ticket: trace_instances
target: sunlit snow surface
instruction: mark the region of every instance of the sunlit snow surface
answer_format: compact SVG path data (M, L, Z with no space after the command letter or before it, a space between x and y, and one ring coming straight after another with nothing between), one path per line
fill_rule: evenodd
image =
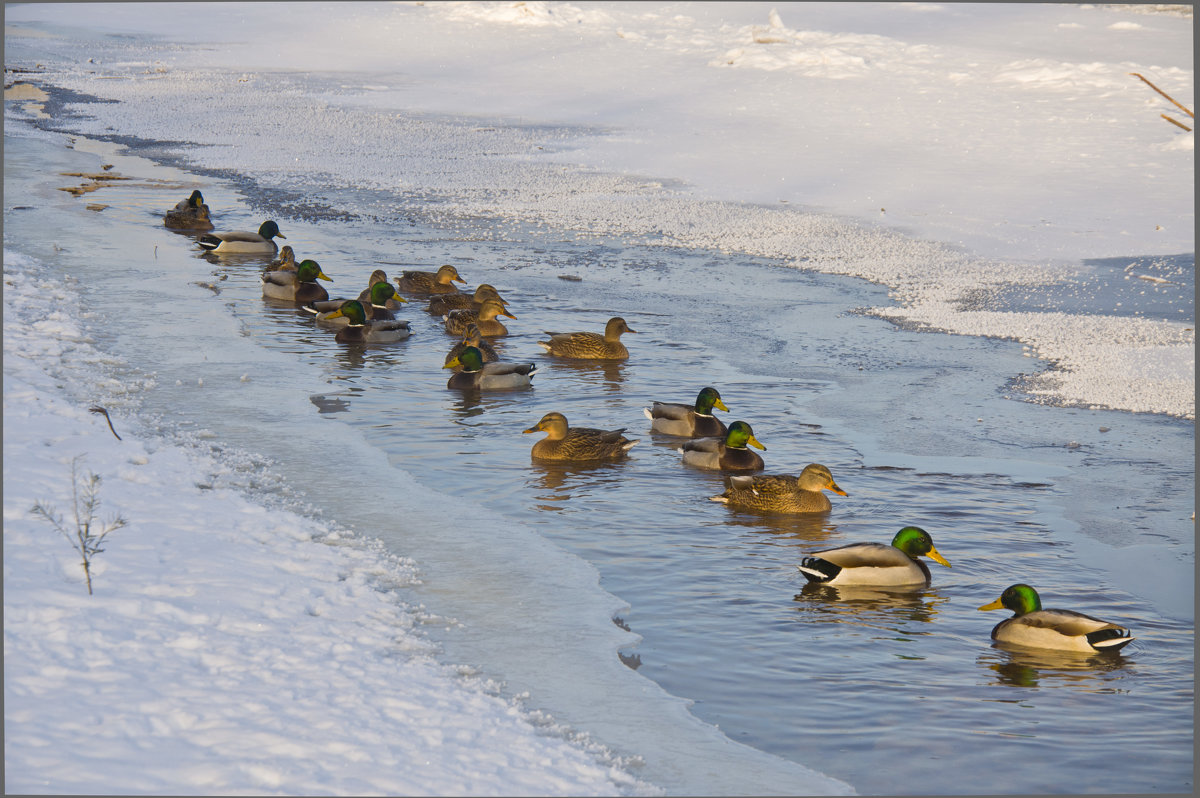
M1168 319L1113 319L1102 306L1067 315L960 306L981 292L1058 281L1079 258L1190 254L1193 246L1193 137L1159 117L1182 114L1130 73L1142 73L1190 107L1192 88L1190 24L1171 14L1139 15L1129 24L1101 8L836 4L686 4L682 5L533 3L320 6L192 5L16 8L10 17L157 35L161 45L108 39L53 82L119 103L88 106L80 131L168 142L194 165L252 175L263 184L305 192L319 183L398 189L448 214L483 215L779 258L806 269L864 277L892 288L894 304L870 312L951 332L1018 339L1056 368L1027 387L1039 400L1194 417L1194 304L1185 300ZM446 111L478 115L477 126L435 116ZM489 125L489 117L530 125L516 128ZM851 226L828 212L873 220ZM925 237L898 239L892 228Z

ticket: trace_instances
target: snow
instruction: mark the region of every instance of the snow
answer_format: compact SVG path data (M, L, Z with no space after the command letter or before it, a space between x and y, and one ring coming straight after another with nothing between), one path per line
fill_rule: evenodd
M254 504L231 488L213 487L208 474L228 468L197 452L143 438L120 421L115 438L103 418L67 397L48 365L65 356L83 364L100 357L81 333L70 287L39 281L22 255L4 251L4 518L5 788L7 793L205 794L655 794L658 790L634 778L600 747L503 698L472 674L441 664L420 631L421 612L401 605L392 588L417 580L415 565L331 523ZM100 523L121 514L129 524L110 533L92 562L93 595L88 595L78 554L50 524L29 512L37 501L62 514L73 529L71 464L78 457L78 474L99 474Z

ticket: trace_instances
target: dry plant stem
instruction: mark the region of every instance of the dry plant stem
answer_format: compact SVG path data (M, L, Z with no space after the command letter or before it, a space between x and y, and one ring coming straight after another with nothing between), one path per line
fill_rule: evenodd
M1184 131L1191 132L1193 129L1170 117L1165 114L1160 114L1161 117L1167 121L1183 129Z
M118 440L122 440L120 436L115 431L108 412L105 407L97 406L93 406L89 408L90 413L103 414L111 431Z
M1194 118L1193 112L1175 100L1139 73L1127 73L1133 76L1138 77L1155 91L1179 108L1186 113L1189 117Z
M98 534L93 528L100 503L98 492L101 477L91 472L81 481L77 473L77 465L82 455L72 458L71 469L72 493L75 528L72 533L63 522L63 517L41 502L35 503L32 513L45 519L60 532L80 555L86 579L89 595L93 595L90 568L92 558L103 550L100 545L106 535L127 525L126 520L119 515L107 522Z

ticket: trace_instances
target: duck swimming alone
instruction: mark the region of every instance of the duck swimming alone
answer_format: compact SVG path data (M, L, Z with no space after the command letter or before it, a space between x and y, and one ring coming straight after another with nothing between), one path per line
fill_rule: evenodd
M381 344L394 342L405 339L410 336L409 322L405 320L388 319L374 320L368 319L364 305L357 300L348 300L339 308L329 313L325 320L331 320L343 316L349 318L349 324L339 329L335 336L335 340L340 343Z
M524 430L525 434L546 431L548 436L534 444L531 454L534 459L565 461L582 461L613 460L623 458L638 441L623 437L624 429L606 430L578 427L569 427L565 416L557 411L546 414L534 427Z
M479 284L473 294L457 293L436 296L431 299L427 309L429 313L436 315L443 316L453 310L467 308L479 309L485 300L494 299L504 303L497 290L489 284Z
M799 569L808 581L832 585L869 586L904 586L929 584L931 577L928 567L917 557L926 556L947 567L952 566L936 549L928 533L919 527L909 526L901 529L894 537L890 545L877 543L857 543L816 552L802 559Z
M214 227L211 221L209 208L204 202L201 192L197 189L193 191L187 199L181 201L164 215L164 224L167 228L190 230L210 231Z
M537 341L550 355L567 358L586 359L619 360L627 359L629 355L627 348L620 340L622 333L637 333L620 317L613 317L607 323L603 334L592 332L581 332L559 333L547 331L550 341Z
M453 310L444 316L446 332L460 336L465 333L469 324L474 323L483 337L500 337L508 334L508 329L496 317L501 316L516 319L505 307L501 301L489 299L485 301L478 310L468 308Z
M461 365L462 370L452 375L447 384L448 389L505 390L529 387L536 370L536 364L491 362L485 363L481 351L474 346L467 346L459 356L449 361L443 368L453 368Z
M333 281L325 275L315 260L305 260L297 266L296 271L270 271L264 272L261 279L263 296L273 299L295 302L304 305L320 301L328 300L329 296L325 288L316 283L317 279Z
M848 495L834 481L828 468L819 464L810 464L804 468L799 476L783 474L773 475L731 475L726 478L726 490L722 495L710 497L712 501L721 502L730 506L770 512L797 514L829 512L832 508L832 504L822 491L828 490L842 496Z
M414 271L404 271L400 277L394 279L401 291L409 293L430 294L455 293L459 291L453 282L463 283L467 282L459 274L454 266L448 264L440 267L436 272Z
M687 441L679 448L683 455L683 462L688 465L711 470L736 471L746 471L759 470L764 467L764 462L758 454L749 450L747 444L765 451L765 447L755 437L749 424L741 421L734 421L729 427L725 436L698 438Z
M644 408L643 412L652 422L650 431L678 437L703 437L724 436L727 432L726 425L713 415L713 407L729 412L717 390L711 387L705 387L699 393L694 405L675 403L654 402L651 408Z
M199 246L205 250L217 253L271 253L276 251L277 245L273 239L277 237L286 238L280 231L275 221L269 219L261 225L257 233L238 231L205 234L196 239Z
M1014 611L1014 616L1002 621L993 628L991 635L993 640L1025 647L1083 652L1117 651L1134 639L1129 629L1074 611L1042 608L1040 598L1036 590L1027 584L1019 583L1006 588L997 600L978 608L981 612L1005 608Z

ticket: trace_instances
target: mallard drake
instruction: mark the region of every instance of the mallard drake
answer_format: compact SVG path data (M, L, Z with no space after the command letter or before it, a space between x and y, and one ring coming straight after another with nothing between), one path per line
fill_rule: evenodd
M723 436L728 432L725 424L715 417L712 412L714 407L724 411L728 411L717 390L712 387L705 387L699 393L693 407L680 403L654 402L651 408L644 408L644 414L652 421L651 431L678 437L700 437Z
M344 316L349 319L349 324L336 332L335 340L340 343L382 344L402 340L410 336L409 322L405 320L388 319L384 320L372 320L368 319L364 305L357 300L347 300L337 309L329 313L325 320L331 320Z
M351 325L351 319L344 314L334 314L348 301L358 301L364 309L366 319L370 321L391 321L396 317L385 305L387 298L394 295L394 289L389 283L377 283L363 293L369 297L373 296L377 301L364 300L334 299L313 302L304 306L305 310L314 314L318 323L341 327Z
M802 559L799 569L808 581L834 585L869 586L899 586L928 584L931 578L929 569L918 557L926 556L947 567L951 565L934 547L930 535L920 527L908 526L903 528L894 536L890 545L873 542L852 544L816 552Z
M764 466L764 460L756 453L747 448L748 444L765 451L765 447L755 437L749 424L741 421L735 421L729 426L725 436L698 438L687 441L679 448L683 455L683 462L688 465L712 470L735 471L761 470Z
M454 266L448 264L440 267L436 272L414 271L404 271L400 277L394 279L400 290L410 293L436 294L451 293L458 293L458 288L452 284L456 282L465 284L465 280L461 277Z
M304 305L329 299L327 290L314 281L320 279L332 282L332 279L325 275L315 260L305 260L298 265L296 271L265 271L261 277L263 297L294 302Z
M474 346L467 346L459 356L449 361L443 368L453 368L461 365L462 370L452 375L447 384L448 389L502 390L529 387L536 370L536 364L491 362L485 363L481 351Z
M458 293L435 296L430 301L427 309L429 313L436 315L443 316L453 310L467 308L479 309L485 300L494 299L506 305L494 287L489 284L480 284L472 294Z
M368 287L362 291L358 297L359 302L370 303L388 310L396 310L409 301L398 293L396 288L391 285L385 271L378 269L373 271L369 279ZM390 294L381 294L382 289L376 287L381 283L386 285L392 290ZM381 295L386 297L380 301Z
M993 628L990 636L996 641L1025 647L1075 651L1080 652L1117 651L1134 639L1129 629L1072 610L1043 609L1037 591L1027 584L1019 583L1006 588L997 600L978 608L981 612L1005 608L1014 611L1014 616L1002 621Z
M273 239L277 237L286 238L280 231L275 221L269 219L261 225L257 233L242 231L235 231L216 233L209 233L201 236L196 240L200 247L208 251L219 253L267 253L276 251L277 245Z
M738 507L770 512L799 514L829 512L832 508L831 502L822 491L829 490L841 496L848 495L834 481L828 468L819 464L810 464L804 468L799 476L783 474L773 475L731 475L726 478L726 489L724 493L710 498L715 501Z
M505 307L502 302L495 300L485 300L478 310L468 308L453 310L444 316L446 332L462 336L470 323L475 323L479 329L482 336L489 337L498 337L508 335L508 330L496 317L501 316L516 319Z
M490 342L481 335L477 324L470 323L460 342L453 347L447 355L444 362L448 367L468 346L473 347L480 351L483 362L488 363L499 361L498 355Z
M298 265L295 257L293 248L289 245L286 245L281 248L278 258L267 267L266 271L295 271Z
M534 444L531 454L534 459L579 461L600 460L610 460L622 458L639 441L627 439L623 435L625 429L605 430L577 427L572 428L563 414L556 412L547 413L534 427L527 429L523 433L547 432L548 436Z
M170 228L206 231L212 230L214 226L211 221L209 208L204 202L201 192L197 189L193 191L187 199L181 201L164 215L164 225Z
M622 360L628 358L628 350L620 340L622 333L637 333L629 327L622 317L613 317L607 322L604 333L583 332L560 333L545 331L550 337L550 341L537 341L551 355L568 358L587 359Z

